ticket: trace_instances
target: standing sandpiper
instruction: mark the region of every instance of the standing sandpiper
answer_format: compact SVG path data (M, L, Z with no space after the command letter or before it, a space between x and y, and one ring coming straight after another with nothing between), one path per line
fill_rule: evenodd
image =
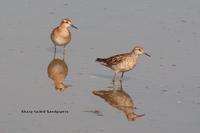
M138 61L138 57L143 54L144 54L150 57L150 55L144 52L144 49L142 47L136 46L131 52L117 55L112 56L108 58L98 58L97 57L96 62L99 62L100 64L112 69L114 71L113 82L115 81L116 74L120 72L122 72L121 77L122 80L124 72L126 72L133 69L136 65Z
M74 27L72 28L79 29L74 25L73 25L70 19L64 18L66 19L64 19L61 21L59 26L53 29L53 31L51 33L51 39L53 42L55 46L55 52L56 50L56 46L62 46L64 49L65 47L71 40L71 33L69 29L69 27Z

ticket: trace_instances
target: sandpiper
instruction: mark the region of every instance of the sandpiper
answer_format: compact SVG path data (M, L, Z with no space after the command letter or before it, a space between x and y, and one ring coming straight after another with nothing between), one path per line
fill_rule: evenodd
M59 26L53 29L53 31L51 33L51 40L53 41L55 48L55 52L56 50L56 46L63 46L61 47L65 48L67 44L71 41L71 33L69 29L69 27L74 27L72 28L78 29L78 27L76 27L76 26L72 24L71 20L67 18L66 18L61 21Z
M126 72L133 69L136 65L138 61L138 57L143 54L144 54L150 57L150 55L146 53L142 47L136 46L131 52L117 55L112 56L108 58L98 58L97 57L96 62L99 62L100 64L112 69L114 71L113 82L115 81L116 74L120 72L122 72L121 76L121 80L123 78L124 72Z

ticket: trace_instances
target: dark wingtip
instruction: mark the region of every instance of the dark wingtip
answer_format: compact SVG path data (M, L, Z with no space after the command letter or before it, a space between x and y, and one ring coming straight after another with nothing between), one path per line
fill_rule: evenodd
M105 95L105 91L100 91L102 90L98 91L93 91L92 93L95 95L103 98Z
M97 59L94 61L99 62L101 61L101 58L95 58Z
M91 92L95 95L99 95L99 93L100 92L96 91Z

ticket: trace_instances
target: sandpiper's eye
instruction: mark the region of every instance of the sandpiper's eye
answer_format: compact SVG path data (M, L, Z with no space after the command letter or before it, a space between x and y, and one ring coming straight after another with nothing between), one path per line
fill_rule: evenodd
M68 21L67 20L63 20L63 23L68 23Z
M141 51L143 50L139 49L140 52L143 52Z

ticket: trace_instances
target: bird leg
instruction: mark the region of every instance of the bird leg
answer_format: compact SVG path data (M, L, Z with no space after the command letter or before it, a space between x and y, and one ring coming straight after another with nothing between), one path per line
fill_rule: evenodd
M113 78L112 82L114 83L116 78L116 74L115 72Z
M120 90L123 90L122 82L123 82L120 78Z
M112 88L113 90L117 90L116 89L115 81L113 82L112 83L113 87Z
M63 48L63 59L64 61L65 53L65 45Z
M55 60L56 54L56 46L55 44L54 51L54 56L53 56Z
M121 81L124 75L124 72L122 72L121 79L120 79Z

